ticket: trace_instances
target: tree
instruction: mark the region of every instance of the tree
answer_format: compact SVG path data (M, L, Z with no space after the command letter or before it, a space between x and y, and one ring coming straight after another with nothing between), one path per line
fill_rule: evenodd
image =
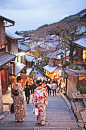
M70 47L70 59L72 65L73 62L73 58L74 44L73 42L77 37L76 33L77 31L78 26L82 27L81 26L81 24L76 22L74 23L70 23L60 22L58 25L58 30L59 28L58 33L58 34L61 38L64 43L63 46L64 44L65 56L65 62L66 60L66 51L67 43Z
M39 56L39 47L36 47L35 50L35 56L38 60Z
M17 31L16 30L15 34L19 35L19 32Z

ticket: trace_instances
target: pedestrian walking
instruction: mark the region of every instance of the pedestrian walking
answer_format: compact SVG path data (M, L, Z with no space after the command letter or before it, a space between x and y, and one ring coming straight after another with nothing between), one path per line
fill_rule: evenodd
M33 99L33 106L34 104L35 108L38 108L37 123L43 125L44 125L46 120L46 113L45 108L45 104L47 104L47 96L48 96L46 92L45 88L43 88L41 80L38 80L36 81L37 87L34 92Z
M33 80L33 85L32 83L31 87L33 90L32 94L33 92L34 94L34 91L37 87L36 83L36 79Z
M56 93L57 85L55 81L54 80L52 84L53 96L57 94Z
M27 104L29 104L30 96L30 87L29 82L26 82L26 86L25 93Z
M23 89L21 85L20 85L23 81L22 77L20 76L18 76L17 79L17 83L14 84L11 92L11 97L13 98L14 106L15 120L17 122L22 122L25 116L25 113L24 102Z
M47 82L43 80L42 85L43 89L44 87L47 93Z
M51 95L51 91L52 85L49 79L47 79L47 84L46 84L48 92L48 95Z

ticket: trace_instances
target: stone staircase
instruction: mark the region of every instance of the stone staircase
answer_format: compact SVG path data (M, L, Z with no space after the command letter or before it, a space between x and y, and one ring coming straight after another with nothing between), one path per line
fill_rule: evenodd
M31 102L28 106L25 101L25 108L26 116L24 120L24 122L20 123L15 123L15 119L14 115L12 115L9 113L4 119L0 121L0 130L81 130L81 128L79 128L75 117L74 118L74 114L69 110L67 105L63 98L62 97L58 92L57 95L58 96L49 96L48 99L48 105L46 107L46 124L43 126L37 125L37 121L36 116L32 114L33 106Z

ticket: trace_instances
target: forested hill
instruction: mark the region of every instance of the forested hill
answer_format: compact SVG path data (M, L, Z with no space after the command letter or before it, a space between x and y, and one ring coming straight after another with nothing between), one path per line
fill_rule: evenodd
M74 15L69 15L71 16L66 17L60 21L69 22L77 22L75 21L80 22L81 22L80 17L80 15L86 12L86 9L83 10L78 13Z
M78 13L74 15L69 15L71 16L66 17L60 21L55 23L53 23L49 25L47 24L43 25L40 27L35 31L34 30L34 34L31 38L31 39L36 38L40 39L38 38L42 37L40 38L45 37L47 36L45 35L58 35L59 33L60 30L61 32L61 26L64 27L62 26L67 26L69 24L73 26L77 26L76 27L79 25L83 26L84 24L86 27L86 22L81 21L80 19L80 15L86 12L86 9L83 10ZM63 31L63 28L62 29Z

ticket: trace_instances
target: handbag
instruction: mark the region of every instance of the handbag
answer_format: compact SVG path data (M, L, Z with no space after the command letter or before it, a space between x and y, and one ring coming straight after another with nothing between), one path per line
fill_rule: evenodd
M11 114L14 114L14 103L10 103L9 106L9 110Z
M33 113L34 115L38 115L39 113L39 111L37 107L33 108Z
M16 90L12 88L12 93L14 96L18 96L19 94L18 90Z

